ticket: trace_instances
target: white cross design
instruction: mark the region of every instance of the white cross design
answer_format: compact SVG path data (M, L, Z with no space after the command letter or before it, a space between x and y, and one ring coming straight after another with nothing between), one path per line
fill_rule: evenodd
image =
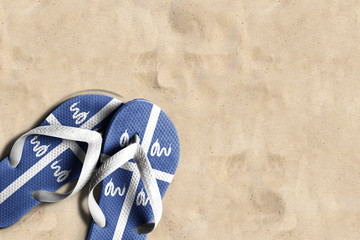
M136 191L128 191L124 201L123 206L127 205L127 207L123 207L120 213L113 237L113 240L122 239L122 238L126 225L127 221L134 202L136 197ZM148 153L153 136L161 110L157 105L153 105L150 116L148 121L143 139L141 144L146 154ZM122 168L133 172L130 183L128 189L137 189L140 181L140 174L137 168L136 163L128 162L121 167ZM154 172L157 179L170 183L173 179L173 175L159 170L153 169Z
M63 140L63 142L57 146L55 148L45 155L36 163L26 171L13 182L3 190L0 193L0 204L1 204L19 189L53 161L55 159L65 151L70 148L73 152L81 161L84 159L85 153L81 149L75 142L67 140ZM121 100L113 99L99 111L88 120L80 126L80 128L87 129L92 129L99 123L103 120L112 112L121 105ZM52 113L46 119L49 124L54 125L61 125L60 123Z

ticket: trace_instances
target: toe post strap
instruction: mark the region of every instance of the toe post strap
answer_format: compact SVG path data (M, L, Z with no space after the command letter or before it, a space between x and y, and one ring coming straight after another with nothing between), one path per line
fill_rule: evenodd
M32 196L39 201L44 202L57 202L73 195L82 189L86 185L95 169L101 150L102 139L101 134L95 131L73 127L58 125L50 125L48 126L41 126L33 129L24 134L16 141L11 150L9 159L10 165L14 168L16 168L20 162L25 141L30 135L41 135L82 142L88 143L88 149L84 161L82 170L79 179L77 183L72 191L64 194L51 192L42 190L33 191Z
M104 179L128 161L132 159L135 161L146 191L147 192L154 216L154 222L140 225L135 228L135 232L142 234L146 234L149 233L155 229L161 218L162 214L162 202L160 193L155 176L154 171L151 166L150 162L145 153L142 146L139 143L139 139L137 135L135 135L135 143L133 143L121 150L106 160L104 162L98 170L94 174L90 183L89 204L90 212L96 224L101 227L106 227L106 218L96 201L93 194L94 188Z

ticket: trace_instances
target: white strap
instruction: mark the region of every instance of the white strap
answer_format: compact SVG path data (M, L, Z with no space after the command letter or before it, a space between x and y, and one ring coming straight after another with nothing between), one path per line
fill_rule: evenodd
M75 194L83 188L91 177L92 174L96 166L101 150L102 138L99 132L79 128L66 126L56 125L51 125L49 126L41 126L33 129L24 134L16 141L11 150L10 157L10 165L14 168L18 165L21 159L23 149L26 138L30 135L41 135L54 137L88 143L88 148L85 157L81 173L77 183L72 191L64 194L51 192L42 190L34 191L32 194L33 197L38 200L44 202L56 202L64 199Z
M161 218L162 214L162 204L160 192L157 183L154 172L148 159L142 147L139 143L137 135L136 134L137 142L128 146L115 154L105 161L98 170L94 174L90 183L89 204L90 212L96 224L101 227L105 227L106 221L104 214L96 201L93 194L94 189L102 180L128 161L134 158L139 171L153 211L154 217L154 223L147 223L136 227L135 230L138 233L145 234L149 233L155 229Z

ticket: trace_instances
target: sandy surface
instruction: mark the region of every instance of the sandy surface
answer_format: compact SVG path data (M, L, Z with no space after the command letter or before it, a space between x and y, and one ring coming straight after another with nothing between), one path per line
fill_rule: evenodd
M181 157L179 167L173 182L164 198L164 213L161 223L147 239L242 239L251 240L284 239L359 239L360 233L360 42L360 2L355 0L343 1L311 0L213 1L143 1L139 0L105 1L34 1L30 0L10 1L0 0L0 153L2 159L8 154L12 143L20 134L35 126L57 104L69 97L90 89L101 89L116 92L126 101L140 97L149 99L164 109L177 127L181 142ZM90 219L87 208L86 194L79 194L58 204L40 204L11 227L0 230L0 239L85 239Z

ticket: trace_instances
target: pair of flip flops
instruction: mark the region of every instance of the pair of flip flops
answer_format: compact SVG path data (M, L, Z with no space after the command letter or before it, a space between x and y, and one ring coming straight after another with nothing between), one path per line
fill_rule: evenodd
M9 156L0 162L0 228L6 227L14 223L40 202L56 202L71 196L81 190L90 181L89 202L89 208L93 219L87 239L145 239L148 233L156 227L162 215L162 199L171 181L176 170L179 158L179 141L175 127L165 113L157 106L146 100L138 99L125 103L109 96L92 94L75 97L63 103L52 112L40 126L31 130L20 137L13 146ZM78 180L73 190L65 194L54 192L63 185L78 178ZM99 201L95 200L93 193L96 186L102 183Z

